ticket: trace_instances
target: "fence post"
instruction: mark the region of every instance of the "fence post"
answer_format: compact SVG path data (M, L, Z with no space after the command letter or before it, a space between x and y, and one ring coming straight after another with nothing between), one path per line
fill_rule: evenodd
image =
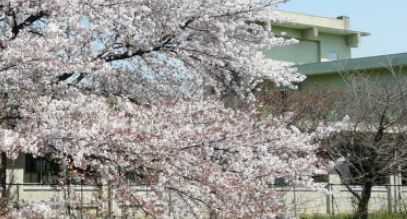
M121 208L119 204L115 198L116 192L116 186L118 185L112 184L110 182L107 184L108 188L107 187L108 195L108 201L109 217L112 217L116 215L121 214L123 213Z
M330 183L328 183L328 192L329 192L326 196L326 200L327 214L331 214L333 212L332 209L333 191L332 184Z
M337 174L329 174L328 178L328 182L330 186L330 193L327 200L328 212L326 213L334 215L335 213L335 200L334 194L336 194L338 193L336 185L337 185L341 184L341 180L339 175Z
M109 182L107 185L107 191L108 207L108 213L109 217L112 217L114 215L113 198L112 186Z
M170 190L168 190L168 209L169 209L168 213L168 217L171 218L172 216L172 209L173 211L172 206L172 191Z
M387 198L388 212L393 212L393 198L394 190L393 186L394 184L394 180L393 176L389 176L389 185L385 186L387 187Z
M297 219L298 215L298 211L297 207L298 208L297 204L298 200L297 199L297 194L296 187L294 184L293 189L293 194L294 210L294 214Z
M393 200L394 206L394 212L399 212L403 211L402 206L402 202L401 198L402 192L402 186L403 182L402 181L402 177L400 173L392 176L393 178L394 176L394 184L392 185L394 189L393 197L394 201Z
M106 180L102 179L100 186L100 194L102 202L102 209L107 209L108 211L107 213L109 217L111 214L111 212L109 196L109 185ZM104 214L107 212L103 212Z
M392 175L388 177L390 178L389 183L387 191L388 193L388 208L389 212L398 212L400 209L401 208L400 204L400 200L401 188L398 186L402 184L401 176L397 175Z
M83 209L84 205L83 196L83 179L81 180L80 191L81 202L80 211L80 218L83 219Z

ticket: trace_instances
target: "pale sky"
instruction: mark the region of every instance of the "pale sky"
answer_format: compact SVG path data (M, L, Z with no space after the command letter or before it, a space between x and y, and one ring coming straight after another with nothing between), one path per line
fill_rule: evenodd
M371 33L371 36L362 38L362 42L359 48L353 49L352 53L353 57L362 57L407 52L407 0L389 0L385 1L381 0L290 0L289 2L281 5L279 9L283 10L330 17L334 18L341 15L349 16L351 19L351 29Z

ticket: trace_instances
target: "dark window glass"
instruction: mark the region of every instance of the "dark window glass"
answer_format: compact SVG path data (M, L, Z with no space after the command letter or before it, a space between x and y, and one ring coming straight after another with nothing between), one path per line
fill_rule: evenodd
M346 165L343 165L340 170L342 183L343 182L349 185L361 185L364 183L363 174L361 171L355 168L356 164L351 167ZM374 185L377 186L385 185L389 184L389 177L385 175L382 175L375 178Z
M278 177L276 178L275 178L274 182L274 186L277 187L284 187L289 185L287 181L284 177Z
M312 177L314 181L314 182L323 183L328 183L329 179L329 176L326 174L319 174L321 175L316 175L312 176Z
M34 158L32 155L28 154L26 156L25 154L25 159L24 182L27 183L50 184L56 184L58 181L59 166L58 163L42 158Z

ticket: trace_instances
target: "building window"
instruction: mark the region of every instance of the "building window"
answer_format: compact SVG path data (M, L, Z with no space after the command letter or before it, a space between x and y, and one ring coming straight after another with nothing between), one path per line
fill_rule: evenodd
M30 183L50 185L51 184L56 184L58 181L59 166L58 163L42 158L34 158L31 154L27 154L26 153L25 158L24 182L25 183Z
M335 61L339 60L339 54L335 52L332 52L328 54L328 61Z
M283 177L278 177L274 179L274 186L277 187L285 187L289 186L289 184L287 180Z
M364 169L355 163L351 165L349 165L343 164L339 166L336 167L340 174L342 183L350 185L362 185L366 181L363 177L366 173L362 171ZM376 178L373 183L376 186L381 186L388 185L389 183L389 176L385 175L381 175L377 177Z
M327 174L319 174L312 176L312 177L314 181L314 182L321 183L328 183L329 181L329 175Z

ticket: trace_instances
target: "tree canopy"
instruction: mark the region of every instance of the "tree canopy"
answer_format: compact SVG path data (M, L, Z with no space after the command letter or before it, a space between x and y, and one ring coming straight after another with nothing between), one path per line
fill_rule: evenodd
M232 93L248 101L253 101L253 93L263 80L270 80L280 86L293 87L305 78L288 65L263 59L262 48L289 43L284 39L275 37L267 22L278 17L273 14L273 8L283 0L132 0L0 0L0 90L2 111L0 115L0 149L11 159L16 159L19 153L27 153L41 157L45 156L57 160L64 171L75 174L61 174L60 185L66 184L68 175L86 180L90 173L118 188L113 199L136 206L153 216L164 217L169 209L159 203L165 199L162 191L176 191L178 201L173 205L185 215L200 217L208 210L229 217L270 217L285 212L280 194L270 186L274 177L284 177L290 184L315 187L311 177L315 174L324 173L324 162L314 154L318 140L333 130L321 128L310 134L301 132L282 117L260 116L254 105L241 110L225 108L219 97ZM20 214L31 214L39 209L47 209L46 213L62 211L58 202L44 204L43 208L23 207ZM135 178L152 192L147 196L132 192Z

